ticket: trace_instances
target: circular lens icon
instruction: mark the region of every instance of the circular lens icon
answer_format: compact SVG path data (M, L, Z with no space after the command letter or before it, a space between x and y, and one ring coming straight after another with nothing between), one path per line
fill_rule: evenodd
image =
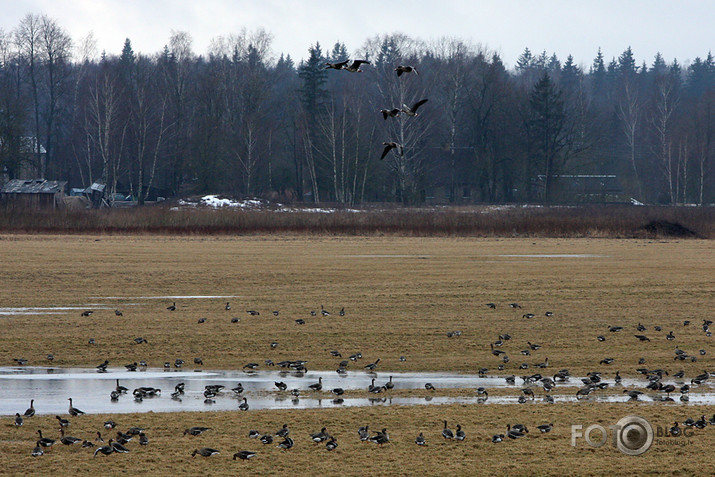
M650 448L653 442L654 435L652 426L647 420L639 416L627 416L616 422L616 443L618 450L625 454L634 456L643 454Z

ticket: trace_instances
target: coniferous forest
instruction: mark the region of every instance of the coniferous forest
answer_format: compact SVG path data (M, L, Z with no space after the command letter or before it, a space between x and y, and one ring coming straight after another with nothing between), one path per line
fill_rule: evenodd
M5 179L41 177L68 181L70 187L83 188L98 180L105 183L109 192L132 196L137 202L207 193L295 202L358 204L377 202L419 204L439 196L447 203L560 202L559 176L610 176L622 190L617 200L657 204L707 204L715 201L715 62L710 50L682 65L676 58L639 58L626 44L619 57L607 58L598 49L589 65L525 48L514 68L507 68L497 53L452 37L427 41L400 33L369 37L358 51L348 51L343 43L306 45L306 59L299 62L271 49L271 33L262 30L215 37L207 53L193 52L190 32L173 32L163 50L151 55L136 54L128 38L118 56L96 51L91 38L73 39L51 17L28 14L13 31L0 32L0 163ZM366 59L359 72L325 67L329 63ZM424 98L416 116L404 111ZM396 66L411 66L413 71L397 75ZM380 160L387 142L398 144ZM399 109L395 118L379 111Z

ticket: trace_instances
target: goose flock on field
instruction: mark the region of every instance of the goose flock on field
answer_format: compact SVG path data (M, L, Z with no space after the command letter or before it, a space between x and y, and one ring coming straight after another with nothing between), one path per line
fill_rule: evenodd
M68 447L76 446L93 450L93 456L130 452L131 442L136 436L138 445L149 445L149 440L142 427L131 427L125 432L115 431L116 423L110 419L104 423L104 428L117 433L106 444L99 430L94 441L68 435L71 423L70 419L56 415L60 435L56 440L45 436L40 428L31 456L40 457L58 442ZM640 367L635 371L644 376L647 383L642 389L632 385L622 391L629 401L640 401L650 395L652 401L673 402L672 393L679 393L681 402L687 402L692 388L711 382L714 374L705 370L687 380L684 369L672 373L673 382L663 382L671 377L669 370ZM517 403L536 402L538 392L544 403L554 403L555 399L551 392L558 386L573 387L572 377L568 369L563 368L548 376L543 371L523 375L518 378L516 374L503 376L508 386L517 386L517 379L522 379ZM496 369L500 372L506 371L507 366L524 370L531 368L546 369L550 367L548 357L535 361L509 365L509 354L529 357L549 349L548 343L541 344L528 340L520 347L509 333L503 333L489 343L489 353L496 361ZM600 371L590 371L581 379L575 394L576 400L589 400L594 393L623 385L620 370L616 371L611 382L605 377L607 373ZM266 445L275 444L277 448L287 451L296 445L287 423L275 432L263 432L253 429L248 432L248 437ZM524 424L507 424L504 433L493 434L489 439L495 443L527 437L529 430ZM358 429L359 441L374 443L381 447L392 442L386 428L372 434L367 424ZM324 445L328 452L338 449L338 438L323 425L320 430L308 436L313 443ZM345 360L340 350L334 349L328 351L331 358L340 359L336 373L343 376L351 364L363 358L361 351L352 353ZM286 360L275 363L266 358L264 366L276 366L304 377L307 360ZM458 423L453 431L448 425L448 420L444 419L440 430L442 439L449 441L465 441L468 433ZM303 390L310 393L329 392L339 397L333 402L341 404L345 389L337 387L324 389L322 376L317 381L307 384ZM374 376L366 391L371 394L388 393L395 388L395 377L391 375L380 385ZM35 399L31 399L30 404L23 414L15 413L13 426L20 429L36 414ZM161 396L161 389L148 386L134 388L131 394L136 401ZM634 345L647 346L656 341L656 335L647 336L648 328L641 323L637 324ZM697 362L698 356L706 355L706 350L700 349L697 354L689 352L677 345L674 350L674 361ZM248 411L250 407L243 384L239 383L230 389L231 395L241 399L237 410ZM709 419L701 415L699 419L687 418L682 422L682 426L701 429L715 424L715 415ZM225 384L205 385L203 393L207 403L225 394ZM116 378L116 388L110 392L110 400L116 401L131 393ZM220 454L219 450L209 447L194 448L190 456L211 457ZM285 382L275 381L276 392L292 394L297 399L301 394L301 389L296 388L289 390ZM143 359L123 366L128 372L145 371L148 365ZM183 431L184 436L198 436L212 429L204 426L192 426ZM240 450L233 454L233 459L250 460L258 455L256 451ZM80 417L86 413L73 405L73 399L69 396L67 412L71 418ZM413 439L417 446L428 446L429 429L425 429ZM481 385L476 390L477 403L485 403L489 398L489 390ZM171 399L180 399L185 393L185 383L178 383L171 395ZM361 368L373 376L381 361L380 357ZM542 435L551 432L554 427L553 422L534 426ZM257 362L248 362L243 367L244 372L254 373L262 366ZM331 313L322 304L319 311L311 311L310 316L330 317ZM597 363L602 366L610 366L617 362L617 358L605 357ZM608 332L616 334L626 330L625 326L607 325ZM703 319L702 330L707 337L711 336L709 328L713 321ZM679 436L683 431L676 421L670 429L671 436ZM95 368L100 373L108 372L109 360L105 360ZM660 340L673 341L676 336L672 329ZM134 340L135 345L148 345L149 341L142 336ZM447 333L448 338L461 337L462 331L454 330ZM522 305L513 301L507 305L514 311L522 309ZM186 362L178 357L173 363L174 368L181 368ZM498 310L499 304L491 302L484 304L490 310ZM523 313L522 318L531 320L537 317L536 313ZM27 359L15 358L14 362L22 367L27 364ZM480 367L478 376L487 376L489 367ZM193 359L194 366L203 366L203 360L198 356ZM248 316L260 317L260 311L249 309ZM437 388L427 381L423 387L430 392ZM555 313L547 311L538 315L551 319ZM166 308L170 313L177 310L176 302ZM597 342L609 342L604 335L597 335ZM654 326L654 333L662 333L663 326ZM270 349L278 348L278 342L271 341ZM337 315L344 317L346 313L344 306ZM88 317L94 312L87 309L82 315ZM165 371L173 365L168 360L164 365ZM229 302L222 306L227 311L232 310ZM271 312L275 318L280 314L278 310ZM399 362L407 361L404 356L399 356ZM116 316L124 316L119 310L115 310ZM639 358L639 364L645 364L645 358ZM685 321L682 326L689 326L691 322Z

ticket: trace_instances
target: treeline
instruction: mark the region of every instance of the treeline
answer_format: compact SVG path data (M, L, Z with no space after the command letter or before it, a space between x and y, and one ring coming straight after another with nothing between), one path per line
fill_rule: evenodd
M297 64L289 56L273 54L270 34L261 30L214 38L206 56L194 53L189 33L173 32L164 50L152 56L137 55L127 38L120 56L95 53L91 36L75 43L55 21L43 15L27 15L13 31L0 33L0 163L6 178L42 177L69 181L71 187L85 187L99 179L112 191L131 195L138 201L208 192L291 201L354 203L389 201L415 205L441 193L451 202L561 201L556 178L568 175L616 175L625 196L650 204L712 203L715 199L715 60L710 52L686 65L657 56L642 63L628 47L616 58L606 59L599 49L591 65L583 68L572 59L524 51L513 70L506 69L498 54L451 37L428 43L399 33L368 38L359 50L351 53L339 42L326 51L317 43L308 48L308 59ZM360 73L325 68L326 63L358 58L369 60ZM381 109L403 108L427 97L417 116L382 117ZM401 144L380 161L384 141ZM412 65L418 72L395 75L397 65Z

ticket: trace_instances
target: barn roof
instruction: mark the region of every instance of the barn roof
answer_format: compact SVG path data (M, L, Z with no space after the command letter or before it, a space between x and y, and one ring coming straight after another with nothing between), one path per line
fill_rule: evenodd
M43 179L32 179L28 180L18 179L13 179L6 183L2 188L0 192L4 194L11 194L15 193L26 194L53 194L59 192L63 192L67 183L66 181L50 181Z

